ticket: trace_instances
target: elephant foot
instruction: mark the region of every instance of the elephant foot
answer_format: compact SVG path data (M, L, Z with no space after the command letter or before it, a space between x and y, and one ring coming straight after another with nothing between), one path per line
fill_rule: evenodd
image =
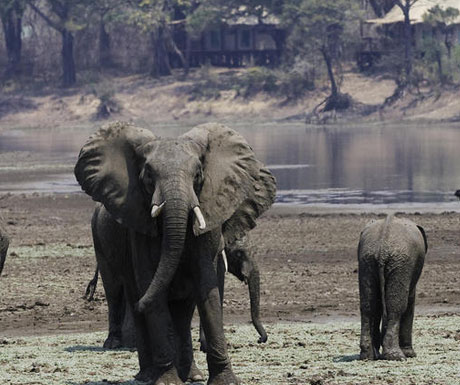
M381 358L384 360L390 360L401 361L406 359L406 357L401 349L396 349L388 350L384 349L383 353Z
M139 371L135 377L136 382L137 381L144 382L151 382L153 378L155 378L158 373L158 371L155 367L151 366L151 367L144 368Z
M103 348L106 349L117 349L123 347L122 342L120 337L109 335L105 341L103 345Z
M204 380L204 376L200 369L197 366L194 360L191 365L189 373L187 376L187 382L203 382Z
M401 349L406 358L412 358L416 357L416 354L413 348L411 347L401 347Z
M230 363L229 363L222 367L218 371L211 367L209 368L210 374L211 372L207 385L240 385L241 383L240 381L233 372Z
M373 347L368 348L368 347L364 348L361 348L360 356L360 360L376 360L379 358L379 354L378 350Z
M180 379L176 369L174 366L172 366L168 368L160 375L159 376L154 383L154 385L184 385L184 382Z

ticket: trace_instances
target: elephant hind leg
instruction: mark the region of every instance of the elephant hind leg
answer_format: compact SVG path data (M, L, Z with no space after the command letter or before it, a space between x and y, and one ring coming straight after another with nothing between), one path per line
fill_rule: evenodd
M378 359L378 354L381 339L380 335L381 305L381 299L380 290L375 261L364 261L360 260L359 267L359 282L360 300L361 322L360 359L365 360L373 360Z
M383 336L383 349L382 358L388 360L404 360L406 357L401 349L400 344L401 319L408 310L409 286L411 281L409 277L405 276L409 273L405 271L399 271L387 276L385 288L385 298L387 310L387 316L386 329Z
M415 287L410 294L409 297L407 308L403 315L402 314L401 323L399 337L400 338L399 342L401 349L406 357L416 357L416 354L413 348L412 341L412 331L414 315L415 299Z

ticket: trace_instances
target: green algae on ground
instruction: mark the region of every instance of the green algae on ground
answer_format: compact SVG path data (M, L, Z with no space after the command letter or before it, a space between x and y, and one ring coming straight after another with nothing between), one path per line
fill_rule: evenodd
M420 317L415 320L414 343L418 356L403 362L375 361L359 361L359 323L316 324L308 323L285 323L268 325L269 341L265 344L255 344L255 333L251 325L235 325L226 327L229 349L235 371L245 384L335 384L360 384L441 385L460 384L460 316L444 316L440 317ZM108 384L137 384L132 379L138 369L137 354L128 350L106 351L101 348L105 333L75 334L0 340L0 383L20 385L41 384L53 385ZM206 368L204 354L195 352L197 363L202 369ZM193 332L195 342L198 334L196 327Z

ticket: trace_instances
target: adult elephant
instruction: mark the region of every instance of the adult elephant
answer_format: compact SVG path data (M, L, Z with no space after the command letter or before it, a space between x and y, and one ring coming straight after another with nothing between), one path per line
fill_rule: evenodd
M5 231L2 228L0 224L0 275L1 275L4 265L6 258L9 245L9 239Z
M123 284L116 276L116 272L112 271L110 263L124 247L118 244L122 241L113 242L108 245L101 245L108 237L102 233L113 230L102 223L98 225L97 220L100 209L96 209L93 220L92 229L97 262L96 270L93 278L89 283L84 297L90 301L94 298L94 294L97 286L99 271L103 282L104 289L109 311L109 333L103 345L104 348L113 349L124 347L135 348L135 332L131 313L126 303ZM267 334L260 318L260 273L248 242L247 236L225 247L225 258L221 255L217 262L217 271L221 301L223 297L226 270L248 286L250 300L251 320L259 335L258 343L263 343L267 341ZM200 332L201 350L206 351L206 341L203 333Z
M136 378L142 380L153 380L155 384L181 384L187 379L193 359L190 353L190 325L196 301L208 345L207 359L209 374L208 385L238 384L238 380L232 370L223 329L217 276L213 261L220 250L222 236L229 244L255 226L255 219L273 203L275 195L275 181L269 171L258 161L249 145L236 131L218 124L209 124L198 126L176 139L158 138L149 131L124 123L115 123L97 131L82 148L75 169L75 174L84 191L103 204L100 214L108 221L121 224L125 232L114 231L106 241L115 242L123 236L126 241L123 257L110 264L125 287L128 302L133 311L140 370Z
M358 249L360 306L361 314L361 328L360 355L361 359L378 359L380 346L383 347L381 358L389 360L402 360L408 357L415 357L412 341L412 331L415 305L416 285L423 269L424 261L428 246L424 229L410 220L399 218L390 215L385 219L369 222L361 233ZM379 329L382 322L382 330Z

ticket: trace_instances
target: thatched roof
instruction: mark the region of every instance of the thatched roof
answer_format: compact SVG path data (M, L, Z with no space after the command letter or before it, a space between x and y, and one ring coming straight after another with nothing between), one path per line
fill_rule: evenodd
M239 25L254 26L262 24L273 25L279 25L280 21L277 17L273 15L268 13L266 9L258 9L253 12L249 11L246 6L241 6L233 11L231 16L225 20L227 24L232 26Z
M419 0L410 8L410 18L412 24L423 23L423 17L428 11L430 9L437 5L444 9L450 7L458 9L460 12L460 0ZM366 21L367 23L376 24L391 24L405 21L404 20L404 16L401 8L396 5L382 18L372 19ZM459 17L451 24L456 24L460 23L460 15Z

